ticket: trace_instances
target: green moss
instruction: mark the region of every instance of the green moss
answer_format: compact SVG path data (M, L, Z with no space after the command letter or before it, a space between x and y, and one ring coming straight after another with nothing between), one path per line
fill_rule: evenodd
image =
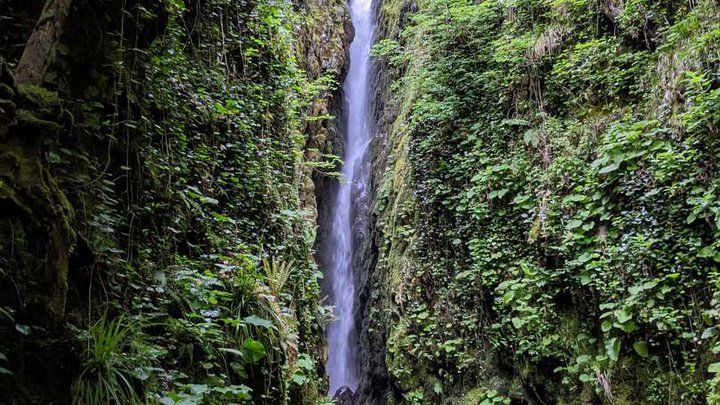
M27 110L23 110L21 109L16 112L17 121L20 126L41 132L52 133L57 133L63 129L62 125L55 122L39 118L33 113Z
M61 102L57 92L50 91L40 86L25 84L20 84L17 88L19 96L43 110L52 111L59 109Z

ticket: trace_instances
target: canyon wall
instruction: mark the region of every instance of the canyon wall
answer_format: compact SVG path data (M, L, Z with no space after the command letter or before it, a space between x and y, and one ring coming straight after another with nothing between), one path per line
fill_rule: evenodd
M378 3L376 101L375 190L373 243L377 250L375 269L369 273L362 334L367 373L363 390L377 403L717 403L718 309L716 185L717 127L718 9L714 1L415 1L387 0Z
M325 360L324 329L331 316L321 301L320 273L313 256L317 216L315 183L322 183L335 168L333 141L337 138L333 116L339 114L338 87L346 69L346 47L351 34L345 1L310 0L293 3L223 0L179 1L30 1L2 0L0 29L0 247L0 402L10 404L143 402L315 403L325 397L326 387L322 367ZM18 70L25 53L50 63L30 65L47 69L28 76Z

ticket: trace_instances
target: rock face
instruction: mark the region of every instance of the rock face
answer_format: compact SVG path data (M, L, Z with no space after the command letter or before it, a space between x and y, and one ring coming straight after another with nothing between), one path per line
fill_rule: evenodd
M336 401L337 405L355 405L354 398L354 393L348 386L344 386L337 390L332 399Z
M323 86L307 110L307 115L311 117L340 117L342 105L342 94L338 83L342 82L347 70L348 60L347 50L353 35L346 2L338 0L307 0L300 3L301 12L306 16L300 26L296 28L297 46L296 53L299 65L304 68L310 81ZM339 120L330 118L305 121L303 131L305 138L305 160L311 162L321 162L330 154L341 154L342 146L342 138L339 131ZM327 176L310 165L303 169L300 187L301 204L312 213L310 220L315 224L318 219L318 210L323 210L325 197L330 183Z

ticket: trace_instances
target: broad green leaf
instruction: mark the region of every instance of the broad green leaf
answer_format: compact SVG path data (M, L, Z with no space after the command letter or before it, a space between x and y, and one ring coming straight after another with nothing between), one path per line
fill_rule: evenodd
M264 345L260 342L251 338L246 338L243 343L243 356L245 360L249 363L256 363L263 358L266 354Z
M590 356L588 355L582 355L577 357L576 362L579 364L584 364L590 361Z
M208 391L208 386L205 384L188 384L187 386L191 393L192 394L201 394Z
M537 147L539 143L540 139L540 133L537 129L531 128L526 131L523 136L523 140L526 145L532 145L533 147Z
M706 328L701 336L701 339L708 339L716 335L717 333L717 329L714 327L708 327L710 328Z
M611 338L605 342L606 353L611 360L616 361L619 359L620 346L621 342L618 338Z
M271 328L273 323L269 320L261 318L255 315L250 315L243 320L249 324L265 328Z
M296 362L296 366L302 369L307 370L312 370L315 366L314 362L311 357L305 354L301 354L298 358Z
M308 377L305 376L305 375L297 373L293 373L291 376L292 381L299 385L303 385L304 383L308 381Z
M601 327L601 328L603 332L607 332L612 329L612 322L606 320L602 322Z
M697 257L704 258L709 258L714 257L717 252L714 246L708 246L703 248L698 252Z
M647 357L648 355L648 351L647 342L643 341L638 341L633 344L633 347L637 354L641 356L642 357Z
M565 204L576 202L582 202L587 200L588 198L584 195L576 194L572 194L574 195L569 195L563 198L562 202Z
M625 323L631 319L632 319L632 315L625 310L621 309L619 310L614 311L614 314L619 323Z
M513 299L515 295L515 292L511 290L507 292L502 296L502 298L504 303L510 303Z
M617 163L612 163L600 169L598 173L601 174L606 174L616 170L619 168L619 164Z
M587 262L597 256L595 253L586 251L582 254L576 260L577 264L583 264Z
M636 326L634 322L634 321L631 320L623 323L616 323L615 326L620 329L627 333L630 333L635 330Z
M572 230L582 226L583 222L584 221L578 220L571 220L567 223L566 227L568 230Z

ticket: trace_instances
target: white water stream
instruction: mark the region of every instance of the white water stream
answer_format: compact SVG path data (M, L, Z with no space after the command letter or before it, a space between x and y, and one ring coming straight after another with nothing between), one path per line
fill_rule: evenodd
M350 47L350 67L343 86L344 99L345 139L343 176L345 181L339 186L332 211L332 226L330 237L331 259L328 270L332 281L332 299L337 319L328 328L327 336L329 348L329 356L326 369L330 382L329 396L333 396L339 388L346 386L355 392L359 381L359 367L357 335L354 317L355 279L353 270L354 224L363 219L359 217L366 214L366 209L361 202L367 200L367 185L370 175L368 152L371 137L368 112L369 76L370 65L369 54L373 37L374 26L371 0L350 0L350 16L355 29L355 35Z

